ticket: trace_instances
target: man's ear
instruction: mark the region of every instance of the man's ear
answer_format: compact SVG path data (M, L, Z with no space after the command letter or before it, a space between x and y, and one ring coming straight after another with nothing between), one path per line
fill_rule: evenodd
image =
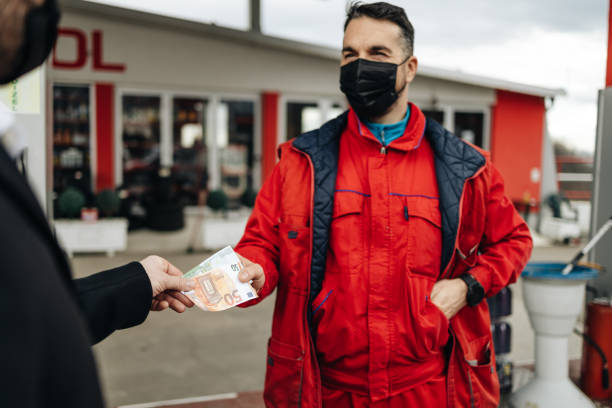
M412 55L404 65L405 73L406 80L408 85L413 81L416 75L418 66L418 61L417 57L413 56Z

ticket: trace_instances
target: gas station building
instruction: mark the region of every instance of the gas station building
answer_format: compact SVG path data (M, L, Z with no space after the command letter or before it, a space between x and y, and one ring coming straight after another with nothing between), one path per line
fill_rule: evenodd
M195 203L198 188L223 189L232 201L249 188L257 191L276 163L276 145L339 115L347 106L339 87L339 49L326 47L267 36L256 30L243 31L77 0L65 0L58 41L45 73L47 154L45 185L48 211L59 193L73 184L93 192L120 186L135 194L147 194L161 167L169 170L188 203ZM541 202L543 167L555 165L546 163L546 108L564 91L511 82L421 65L417 77L410 89L410 97L425 113L459 136L491 151L493 160L505 178L507 192L514 202Z

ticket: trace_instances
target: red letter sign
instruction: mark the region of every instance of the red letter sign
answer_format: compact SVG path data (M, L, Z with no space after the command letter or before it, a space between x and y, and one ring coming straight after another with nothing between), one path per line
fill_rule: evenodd
M74 29L59 28L57 41L53 51L53 55L52 64L54 68L79 69L85 66L87 57L86 42L87 41L86 34L80 30ZM62 36L67 37L73 37L76 41L76 59L73 61L59 60L56 54L57 44Z
M120 72L125 72L125 64L109 63L103 62L103 35L100 30L96 30L92 32L93 40L93 70L102 70Z

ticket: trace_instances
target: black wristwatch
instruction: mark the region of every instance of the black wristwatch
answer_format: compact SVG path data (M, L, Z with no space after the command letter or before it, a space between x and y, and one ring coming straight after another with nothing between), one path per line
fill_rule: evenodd
M465 282L468 288L466 298L468 306L475 306L479 304L483 299L485 295L484 289L480 283L469 273L466 273L458 277Z

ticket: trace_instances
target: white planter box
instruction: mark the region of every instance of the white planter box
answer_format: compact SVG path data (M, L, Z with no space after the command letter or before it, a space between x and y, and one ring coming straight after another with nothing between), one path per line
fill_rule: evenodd
M185 228L179 231L161 232L144 229L130 232L128 236L128 251L138 253L183 252L190 248L196 250L216 250L228 245L236 245L241 237L252 209L245 208L228 212L226 217L212 211L208 208L196 207L185 207Z
M54 223L56 232L58 239L70 257L75 253L80 252L105 252L109 256L114 256L115 251L122 251L126 249L127 245L127 232L128 224L126 219L120 218L113 219L104 219L93 222L86 222L78 220L56 220Z
M244 232L248 219L248 214L235 214L237 215L224 218L219 216L206 218L203 223L203 227L201 232L202 242L205 249L217 249L222 248L228 245L235 246L241 238Z

